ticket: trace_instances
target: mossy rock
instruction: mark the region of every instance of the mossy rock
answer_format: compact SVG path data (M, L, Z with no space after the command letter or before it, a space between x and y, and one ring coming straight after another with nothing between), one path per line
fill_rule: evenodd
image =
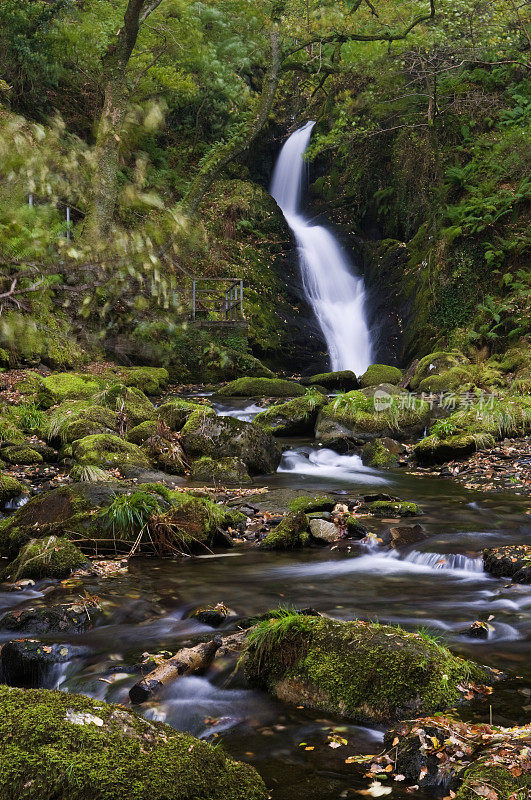
M319 411L328 401L326 396L316 392L312 392L284 403L272 406L256 415L253 422L268 433L278 436L313 434L315 424Z
M356 445L384 437L409 438L423 431L428 423L430 416L430 407L428 403L407 393L387 384L381 384L377 386L340 395L321 409L317 421L315 434L318 441L327 446L338 448L352 444Z
M487 675L486 670L452 653L436 641L418 633L410 633L399 628L360 621L345 622L324 618L282 613L276 618L273 611L272 618L259 624L249 636L245 672L252 685L269 690L282 701L361 722L382 723L401 718L408 718L421 712L432 713L453 706L461 699L460 688L472 681L485 682Z
M421 380L418 388L420 392L443 393L457 392L464 393L474 388L487 389L502 386L506 382L501 372L485 364L455 366L438 374L431 375Z
M346 522L347 532L350 537L359 539L364 538L368 531L364 524L360 520L352 516L348 516Z
M288 513L279 524L270 531L260 544L261 548L267 550L289 550L298 549L308 545L311 541L311 537L308 529L309 525L309 521L305 513L301 511Z
M175 398L161 405L157 409L157 415L172 431L180 431L187 421L193 412L201 413L203 409L210 407L179 398Z
M0 443L18 444L24 442L25 438L24 434L16 424L15 421L11 415L0 415Z
M122 383L127 386L134 387L140 390L147 395L157 395L167 386L169 379L169 375L168 370L164 368L148 367L142 367L138 368L132 368L128 370L122 378Z
M5 800L89 800L191 800L266 800L268 793L261 779L252 767L232 760L222 750L158 722L152 722L139 717L126 708L78 695L41 689L22 689L0 686L1 719L0 724L0 739L3 743L0 777L0 799Z
M360 378L360 384L362 388L384 384L396 385L402 379L402 370L396 367L380 364L372 364Z
M89 399L93 397L102 389L103 384L101 380L94 376L77 373L56 373L41 379L40 383L40 387L38 395L40 404L44 407L48 408L65 400L70 399Z
M304 387L300 384L290 380L262 378L249 378L240 378L219 389L216 394L220 396L231 397L296 397L304 395L306 391Z
M202 481L218 483L222 485L233 484L238 484L248 482L250 478L245 465L241 459L233 457L228 457L218 460L213 459L209 457L203 457L193 462L191 469L191 479L195 481Z
M169 496L172 507L159 519L159 524L165 525L177 548L189 553L204 552L205 548L209 548L215 545L226 545L231 543L230 538L221 532L230 527L234 527L245 520L245 516L239 512L217 504L206 498L198 497L186 492L171 492Z
M114 384L102 392L96 397L96 401L100 404L115 411L124 413L129 427L133 427L143 422L156 419L156 410L154 406L142 391L134 387L128 387L122 384Z
M332 511L335 506L337 501L329 496L325 495L302 495L291 500L288 504L289 510L293 512L303 512L307 514L309 513L321 511Z
M414 448L414 455L419 463L424 464L441 463L459 458L463 458L473 454L476 450L476 440L473 435L465 434L460 434L441 439L434 435L427 436L418 443Z
M36 449L32 448L30 444L18 444L5 447L0 451L0 455L3 461L13 465L33 465L43 463L43 455Z
M127 440L136 445L141 446L156 434L157 430L157 422L153 420L144 422L130 429L127 433Z
M488 548L483 551L483 561L485 571L496 577L506 577L511 578L514 583L531 583L531 545L509 545L496 548Z
M394 466L398 459L397 454L386 447L381 439L377 439L372 442L366 443L362 449L362 460L366 465L378 468L386 468Z
M3 580L15 581L24 578L38 579L43 578L65 578L74 570L86 563L87 558L77 547L66 538L53 536L30 540L21 550L17 558L2 570Z
M347 391L353 390L359 388L359 382L355 373L350 370L337 371L321 373L300 379L302 384L308 386L318 386L332 391L336 390Z
M150 461L146 454L138 446L115 435L97 434L77 440L73 443L73 457L79 464L97 466L105 468L114 467L122 468L127 467L134 467L149 468Z
M95 622L100 621L103 616L100 609L96 606L89 609L87 603L80 601L69 603L62 603L48 606L37 604L33 606L25 606L20 610L11 611L3 615L0 620L0 628L19 633L46 634L79 634L93 627Z
M9 476L0 473L0 507L4 507L9 501L18 497L27 492L27 490L25 486L17 480Z
M414 375L410 383L410 390L417 390L423 380L448 371L453 367L465 365L470 362L463 354L458 351L437 351L427 355L420 360L418 364Z
M419 506L415 502L384 500L378 500L368 504L367 508L370 514L377 517L409 517L422 515L423 513Z
M463 772L461 785L455 795L455 800L477 800L478 796L486 796L493 797L495 793L498 800L525 800L531 793L531 774L523 774L515 776L511 770L518 770L519 766L505 766L492 764L491 758L487 755L476 761ZM528 748L531 744L531 726L528 731L526 741L516 742L522 745L520 752L526 744ZM507 740L509 745L514 745L509 733ZM481 795L480 790L489 791L489 795ZM493 749L492 756L497 756L497 749Z
M255 424L228 417L217 417L212 409L206 408L200 412L193 412L181 431L181 441L185 452L190 458L195 459L206 456L217 460L223 458L232 457L240 459L246 466L251 475L275 472L281 460L281 450L274 438Z
M53 442L60 440L65 445L90 435L103 434L113 434L117 432L119 424L116 412L101 405L93 405L86 401L75 401L66 401L49 411L46 429L46 438Z

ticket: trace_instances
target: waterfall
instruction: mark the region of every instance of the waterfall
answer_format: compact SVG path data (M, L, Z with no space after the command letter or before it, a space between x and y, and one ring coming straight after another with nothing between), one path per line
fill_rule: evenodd
M371 340L365 312L365 294L363 280L353 273L352 265L333 234L323 226L313 225L299 210L303 186L304 156L315 122L309 122L289 136L279 155L272 178L271 191L296 239L304 289L323 332L328 349L332 370L353 370L358 376L364 372L371 362Z

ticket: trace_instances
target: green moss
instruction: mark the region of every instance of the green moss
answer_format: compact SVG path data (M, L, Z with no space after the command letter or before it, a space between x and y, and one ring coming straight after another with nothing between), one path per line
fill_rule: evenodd
M267 791L253 768L233 761L223 751L160 723L144 720L123 707L73 694L43 690L25 690L2 686L0 692L2 715L0 722L0 738L4 744L1 757L0 796L3 800L38 798L42 800L158 800L211 800L267 800Z
M399 501L392 501L380 500L368 504L369 512L373 515L379 517L391 517L398 516L403 517L418 516L423 513L417 504L413 502Z
M94 376L77 373L57 373L46 377L41 380L41 387L39 393L39 398L40 402L43 407L48 407L61 402L67 399L85 399L92 398L97 392L101 390L102 382Z
M12 413L0 416L0 442L20 443L24 441L24 435L20 429L17 426L16 422Z
M181 430L188 419L195 410L200 413L205 409L210 407L178 398L175 398L159 406L157 410L157 416L166 423L171 430L177 431Z
M414 453L419 463L427 464L432 463L439 463L468 456L475 452L477 448L475 436L467 434L452 435L442 439L435 435L428 436L421 440L414 448ZM490 439L490 443L494 444L494 440Z
M418 389L422 380L447 371L454 367L463 365L469 363L467 358L458 351L437 351L427 355L420 360L414 375L410 383L410 388L414 390Z
M20 445L5 446L0 452L2 459L10 464L17 465L30 465L42 463L44 459L41 453L30 446L31 445Z
M126 441L118 436L105 434L96 434L79 439L73 443L73 456L78 463L106 467L123 467L127 466L149 468L150 462L147 456L138 446Z
M65 444L90 435L113 433L117 432L119 423L116 412L101 405L93 405L86 401L74 401L64 402L49 412L45 430L46 438L51 441L58 440Z
M30 540L21 550L16 559L5 567L2 573L4 579L13 581L25 578L39 579L44 578L63 578L67 576L74 570L86 563L87 559L79 549L66 538L53 536Z
M336 503L334 499L325 495L316 495L312 496L306 495L302 495L291 500L288 504L289 510L293 512L303 512L308 513L316 511L332 511Z
M360 378L360 384L362 388L386 383L393 385L397 384L402 379L402 370L396 367L380 364L372 364Z
M318 617L308 617L292 614L283 618L261 622L250 636L245 671L252 684L270 689L279 698L327 713L333 713L359 721L383 722L424 711L430 713L452 706L461 698L458 687L473 679L483 683L487 675L482 668L453 654L437 642L418 633L409 633L399 628L360 621L344 622Z
M142 391L134 387L127 387L119 383L111 386L99 394L94 398L97 403L113 410L124 414L126 418L128 426L133 427L145 421L156 419L156 410L154 406Z
M156 434L157 430L157 421L146 421L130 429L127 433L127 437L128 441L136 445L140 446Z
M4 506L9 501L23 494L27 491L25 486L17 480L9 476L0 473L0 506Z
M190 433L194 433L201 428L207 419L212 419L216 418L216 414L213 408L209 406L199 406L189 414L187 419L181 430L181 434L184 436Z
M360 520L353 516L349 516L346 521L347 531L350 536L357 538L365 536L367 530Z
M240 459L233 457L228 457L218 460L213 459L209 457L203 457L193 462L191 469L191 478L195 481L203 481L219 483L223 485L246 482L250 480L245 465Z
M299 511L287 514L279 524L270 531L260 544L260 547L267 550L287 550L298 549L309 544L311 538L308 529L309 522L305 513Z
M168 384L169 378L168 370L164 368L145 367L135 368L127 370L122 379L124 385L134 387L149 395L156 395Z
M337 389L345 391L353 390L359 387L359 383L355 373L350 370L342 370L344 371L327 372L314 375L302 379L301 383L308 386L319 386L326 389L335 390Z
M305 394L305 388L299 384L292 381L280 379L256 378L239 378L218 390L217 395L222 396L235 397L239 396L244 397L297 397Z
M172 508L158 518L157 524L164 527L173 538L178 546L189 552L196 552L217 543L228 544L229 540L224 536L220 536L220 531L232 527L245 519L244 514L217 504L207 498L197 497L190 493L182 492L174 492L171 497Z
M380 439L373 442L369 442L362 447L362 457L365 464L379 468L384 468L392 466L397 462L397 455L386 448Z
M319 411L327 402L327 397L318 392L313 391L287 402L272 406L256 415L253 422L267 432L278 436L313 434L314 427Z
M455 800L477 800L479 795L477 788L486 787L489 791L494 792L499 800L527 800L531 786L531 775L525 773L519 776L513 776L507 767L484 763L490 760L488 756L476 761L463 772L463 780L455 796Z

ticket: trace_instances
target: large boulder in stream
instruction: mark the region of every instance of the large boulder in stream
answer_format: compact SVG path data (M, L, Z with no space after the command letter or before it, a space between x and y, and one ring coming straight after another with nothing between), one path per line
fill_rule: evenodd
M231 397L295 397L305 395L306 389L297 382L278 378L239 378L229 383L215 393L220 396Z
M328 401L326 396L316 391L310 391L305 395L281 404L273 405L256 415L253 422L266 432L277 436L306 435L312 435L319 410L326 405Z
M382 364L371 364L368 368L360 377L360 384L362 388L381 385L382 384L389 384L394 385L398 384L402 377L402 370L396 367Z
M341 371L336 371L316 374L309 377L305 377L300 380L302 384L308 386L321 386L331 391L349 391L359 388L359 382L355 373L350 370L343 370Z
M106 434L95 434L77 440L73 443L72 452L74 458L79 464L95 466L106 468L119 468L136 467L149 468L151 462L147 455L140 447L117 436Z
M203 411L193 413L184 426L181 432L181 440L185 453L192 458L199 458L205 456L216 459L231 457L240 459L246 466L250 474L261 474L275 472L281 460L281 449L273 437L254 424L229 417L218 417L210 408Z
M15 560L2 569L0 577L5 580L15 581L26 578L38 579L43 578L65 578L74 570L83 566L88 561L85 555L71 542L66 537L50 536L31 540L23 546Z
M232 760L222 749L175 730L168 725L143 719L124 707L78 695L40 689L20 689L0 686L0 740L2 747L0 759L0 800L144 800L266 800L268 793L261 779L251 766Z
M397 439L409 438L422 432L428 423L430 415L430 408L427 402L412 396L403 390L388 384L381 385L340 395L322 409L319 414L315 433L316 439L326 446L338 449L343 449L386 437Z
M454 705L468 693L471 683L483 684L489 676L487 669L455 655L435 640L422 633L409 633L399 628L361 621L343 622L322 617L309 617L280 610L261 622L249 635L244 669L251 684L269 690L280 700L361 722L383 722L442 710Z
M55 666L89 654L88 648L66 644L48 644L32 639L18 639L4 643L0 652L0 673L2 682L10 686L16 686L26 688L38 688L44 686L52 674Z
M531 545L523 545L514 545L504 546L497 548L488 548L483 551L483 561L485 571L496 577L504 577L511 578L514 583L531 583Z
M311 537L308 530L309 522L308 518L304 512L299 511L286 514L282 521L267 534L260 544L260 548L268 550L290 550L302 548L310 543Z

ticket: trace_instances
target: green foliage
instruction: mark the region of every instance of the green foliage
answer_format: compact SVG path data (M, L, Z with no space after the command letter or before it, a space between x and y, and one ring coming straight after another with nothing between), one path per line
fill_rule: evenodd
M119 538L130 538L136 535L148 526L151 515L160 512L160 500L153 494L137 490L136 493L115 495L109 505L98 513L98 518L105 529L109 530Z

